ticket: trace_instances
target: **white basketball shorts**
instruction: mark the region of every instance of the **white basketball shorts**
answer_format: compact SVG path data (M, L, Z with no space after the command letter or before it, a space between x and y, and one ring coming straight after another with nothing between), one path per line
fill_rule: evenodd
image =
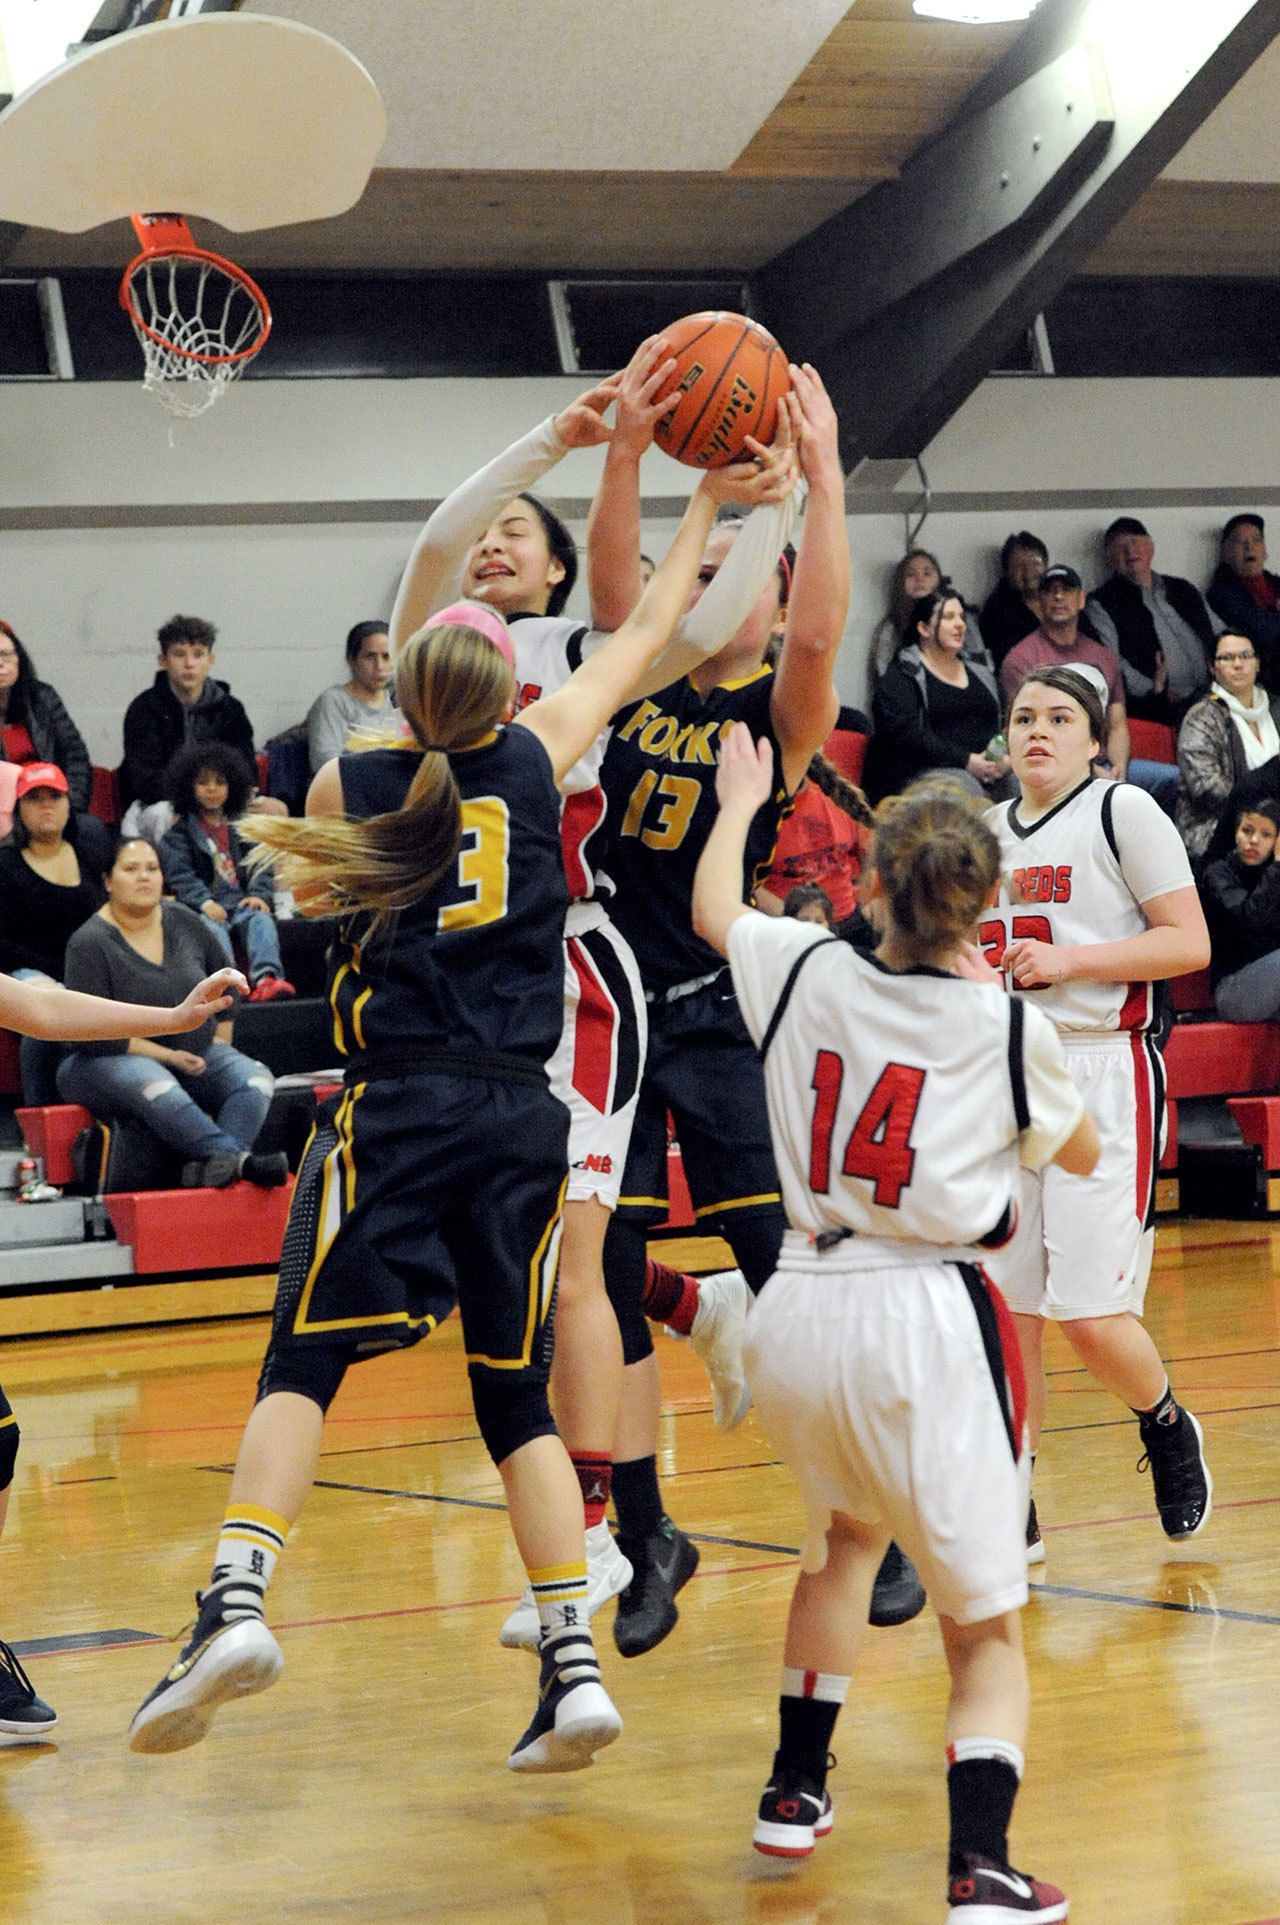
M984 1265L1014 1311L1064 1322L1124 1313L1142 1314L1154 1247L1153 1215L1155 1182L1164 1139L1164 1075L1159 1053L1146 1037L1128 1033L1113 1037L1062 1037L1068 1069L1100 1134L1102 1155L1089 1178L1074 1177L1052 1164L1037 1175L1023 1174L1019 1198L1019 1223L1010 1245L984 1257Z
M841 1260L841 1249L805 1257L793 1252L788 1234L781 1264L748 1315L744 1352L747 1379L762 1423L802 1489L808 1524L801 1565L810 1572L822 1569L833 1511L885 1529L915 1562L935 1610L962 1624L979 1622L1021 1607L1027 1600L1025 1534L1031 1469L1024 1445L1022 1371L1010 1318L976 1268L945 1262L857 1270Z
M638 970L632 952L599 903L571 904L566 925L564 1024L560 1041L547 1066L552 1090L570 1110L568 1201L598 1198L610 1211L616 1206L626 1160L647 1044L647 1012Z

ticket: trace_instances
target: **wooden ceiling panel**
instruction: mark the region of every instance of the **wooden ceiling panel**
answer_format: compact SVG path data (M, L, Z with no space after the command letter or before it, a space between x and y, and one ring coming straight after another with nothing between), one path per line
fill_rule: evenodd
M895 176L913 153L949 123L962 100L1005 52L1020 30L1017 25L981 28L924 20L912 14L911 0L861 0L832 33L734 164L734 174L799 175L877 179Z
M625 173L448 173L378 170L357 209L334 220L229 236L207 223L193 223L201 238L254 272L275 269L357 273L510 272L668 273L753 269L854 200L868 183L821 179L764 181L721 174ZM130 230L122 222L75 237L28 229L7 260L7 272L123 266L135 250Z
M1081 271L1094 275L1184 275L1266 277L1280 278L1280 185L1187 182L1164 179L1151 188L1114 230Z

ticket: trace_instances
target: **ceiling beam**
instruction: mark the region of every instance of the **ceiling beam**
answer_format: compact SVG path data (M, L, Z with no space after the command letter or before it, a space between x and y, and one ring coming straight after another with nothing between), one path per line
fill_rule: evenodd
M915 458L967 398L1280 32L1279 0L1047 0L1044 6L942 134L910 162L899 179L876 188L770 263L752 279L754 311L783 341L789 355L820 367L841 416L843 458L850 471L865 459Z

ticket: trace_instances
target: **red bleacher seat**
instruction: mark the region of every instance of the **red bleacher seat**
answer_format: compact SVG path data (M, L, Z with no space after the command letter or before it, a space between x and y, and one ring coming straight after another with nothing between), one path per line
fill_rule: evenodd
M855 784L860 784L869 739L863 732L835 729L824 742L822 753L847 780Z
M1280 1171L1280 1097L1251 1096L1228 1098L1227 1106L1237 1124L1246 1143L1256 1145L1262 1152L1264 1165L1268 1172Z
M1211 972L1207 968L1190 974L1172 979L1170 985L1173 1008L1177 1014L1196 1014L1214 1009Z
M136 1273L178 1272L187 1273L253 1266L274 1269L279 1259L293 1186L292 1182L269 1191L241 1181L226 1188L117 1193L104 1200L118 1239L132 1248Z
M1207 1021L1175 1025L1164 1052L1169 1094L1175 1099L1273 1092L1280 1089L1280 1025L1272 1023L1245 1024Z
M24 1142L32 1155L42 1159L46 1177L55 1184L66 1185L74 1180L72 1148L79 1133L91 1124L92 1118L88 1110L74 1104L18 1108L15 1113Z
M122 815L118 776L118 772L95 764L92 770L92 783L89 807L89 812L109 826L114 827L120 822Z
M1131 755L1136 758L1168 764L1176 764L1176 731L1170 726L1149 720L1130 718L1129 727Z

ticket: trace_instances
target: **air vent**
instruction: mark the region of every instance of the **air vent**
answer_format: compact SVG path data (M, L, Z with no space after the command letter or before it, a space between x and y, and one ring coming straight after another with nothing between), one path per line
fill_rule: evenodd
M74 373L58 281L51 278L11 278L0 278L0 380L37 380L72 379Z
M749 311L747 286L739 279L711 278L678 280L614 280L576 279L551 282L550 290L564 372L605 373L624 366L640 341L686 315L707 310Z

